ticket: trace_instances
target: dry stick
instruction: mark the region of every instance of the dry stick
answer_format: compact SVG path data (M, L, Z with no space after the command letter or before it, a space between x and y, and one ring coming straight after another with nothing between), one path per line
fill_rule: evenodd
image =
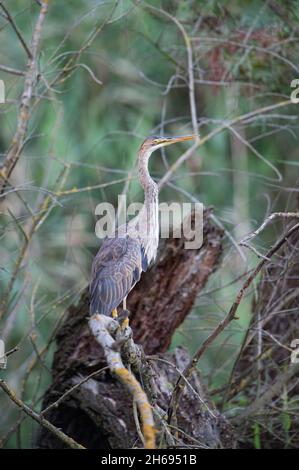
M10 13L3 3L1 0L0 5L5 14L5 18L11 25L20 41L29 58L32 59L32 54L23 36L15 22Z
M144 438L141 430L139 417L138 415L138 411L137 404L135 400L133 400L133 414L136 430L140 440L142 442L143 446L145 445Z
M188 81L189 95L190 111L192 123L193 131L195 135L196 142L199 142L199 135L197 113L196 104L194 79L193 66L193 54L191 42L190 38L182 24L178 20L178 19L162 9L158 9L150 5L146 5L146 7L155 12L163 15L175 23L178 28L182 34L186 47L187 51L188 67Z
M83 384L92 378L96 376L102 372L110 368L108 367L110 366L106 366L92 373L85 377L79 382L69 389L56 401L52 403L47 407L41 411L40 416L42 416L46 414L50 409L54 408L58 408L59 405L71 394L78 388Z
M190 158L199 147L224 130L237 123L274 109L291 104L293 103L290 99L255 110L228 120L202 138L198 138L192 146L172 165L159 182L159 190L168 182L172 175L184 162ZM135 3L151 11L158 16L162 15L174 22L183 35L187 50L188 58L189 91L189 97L191 112L192 125L196 135L198 135L198 126L196 112L196 104L195 97L193 67L192 48L191 44L192 40L187 34L181 23L174 17L163 9L160 9L141 1Z
M277 218L298 218L299 216L299 212L276 212L269 215L260 226L260 227L255 230L241 240L240 244L244 244L244 242L247 242L258 235L267 226L269 222Z
M239 122L241 122L253 117L263 114L274 109L287 106L292 104L292 100L285 100L274 104L260 108L242 115L237 116L231 119L226 121L222 124L214 129L206 135L193 145L177 159L161 179L159 182L159 190L166 184L173 174L185 161L189 159L198 148L202 146L224 130L233 125Z
M33 410L17 397L15 393L8 385L4 380L0 379L0 386L12 401L28 415L37 422L41 425L47 429L59 439L70 447L74 449L86 449L70 437L65 434L44 418L40 417L40 415Z
M94 40L104 27L106 24L110 24L110 20L117 6L118 6L119 0L116 0L115 4L110 13L101 26L96 28L94 33L93 33L91 38L84 44L80 50L76 52L77 59L82 53L86 51L87 48L91 46L91 45ZM41 79L44 81L46 87L46 91L53 93L52 87L56 84L61 76L68 71L69 60L68 63L60 70L55 78L49 83L48 83L43 74L40 74ZM36 108L43 97L44 99L43 93L36 95L33 92L32 96L36 98L32 107L32 109ZM0 167L0 176L6 181L2 184L3 188L7 182L7 179L3 173ZM89 72L93 77L93 73L90 69ZM44 3L48 3L48 0L45 0ZM37 0L37 3L43 4ZM0 194L1 192L1 184L0 186ZM76 63L74 67L77 67ZM86 69L86 65L84 64L84 65Z
M243 42L233 41L222 37L220 38L210 37L206 37L200 36L202 37L195 37L191 38L192 42L197 42L199 41L203 43L215 43L221 42L222 44L226 44L234 46L238 48L245 49L250 51L254 50L263 54L268 54L291 67L298 74L298 67L292 62L278 53L274 51L270 48L257 46L253 44L248 45ZM224 81L222 79L220 83L228 83Z
M9 302L10 295L13 289L19 270L24 259L27 254L31 239L35 232L40 226L47 216L49 209L48 209L51 199L50 195L46 195L43 201L40 205L38 211L39 212L38 216L33 216L32 224L29 230L22 246L20 250L20 253L16 261L14 270L13 271L7 288L0 299L0 320L2 319L6 312L7 307ZM69 167L65 166L60 173L57 179L58 188L62 188L68 173L68 168Z
M0 441L0 448L4 447L12 435L17 431L19 427L26 418L26 417L21 410L20 416L17 422ZM35 355L33 359L29 365L26 372L25 371L25 376L22 381L21 388L21 398L24 393L25 389L26 383L31 373L37 362L37 356ZM47 351L50 345L53 340L55 332L55 327L50 336L50 338L46 346L38 353L41 358ZM19 346L17 346L7 353L6 352L6 356L15 352L15 350L19 349ZM72 390L69 390L61 397L55 403L59 402ZM41 417L46 410L40 413ZM59 305L60 300L57 301L59 302L53 305ZM39 322L45 316L41 316L43 317L37 321ZM31 406L35 406L33 400ZM51 404L48 409L52 408ZM78 387L81 384L77 383ZM26 333L24 337L28 336ZM22 343L20 341L19 345Z
M180 31L184 39L187 51L188 69L188 83L189 95L190 111L193 130L195 137L195 145L191 147L190 152L190 157L200 143L199 131L197 113L196 105L195 88L194 72L193 59L193 54L191 40L182 24L178 20L178 19L162 9L159 9L147 4L143 5L155 13L155 14L162 15L174 22L177 27ZM160 180L160 188L167 180L162 179L165 181Z
M299 216L299 212L276 212L271 214L270 214L259 227L248 235L243 238L239 243L240 246L243 246L251 250L254 254L260 258L264 258L266 256L262 254L255 248L255 247L248 243L248 241L257 236L268 224L271 221L277 218L298 218Z
M200 358L215 339L235 317L238 308L245 293L252 282L259 273L263 267L268 261L281 247L291 236L295 231L299 229L299 222L283 235L267 253L265 258L262 259L252 273L248 277L239 291L235 301L229 311L226 317L222 320L208 337L197 351L187 366L182 374L178 379L173 392L168 411L168 422L171 423L172 416L175 412L177 407L186 382L182 378L183 375L186 380L189 380ZM229 393L228 389L227 393Z
M57 196L73 195L79 193L91 191L95 189L98 189L113 186L111 185L123 183L136 179L136 177L130 176L126 177L128 178L123 178L111 181L112 182L103 183L96 185L79 188L74 187L74 188L67 190L60 190L54 193Z
M104 21L100 26L95 28L94 32L92 32L90 37L80 49L79 51L75 51L75 58L79 58L91 45L96 38L98 34L102 31L106 24L110 24L113 20L112 19L113 14L119 3L119 0L116 0L114 5L109 14L104 20ZM74 62L72 57L62 68L50 83L48 83L44 76L41 73L41 77L44 82L46 87L46 91L53 91L52 87L57 83L63 83L68 77L63 78L63 76L67 74L68 71L73 71L74 67L77 68L77 64L73 65L75 66L70 65ZM42 96L37 96L33 107L36 107L41 100Z
M234 378L234 374L238 363L245 349L250 343L253 339L257 331L252 332L253 326L251 326L246 332L240 351L238 353L236 360L232 369L228 383L225 387L227 392L223 401L222 408L227 400L235 396L234 389L236 386L236 382ZM279 313L284 306L291 302L299 296L299 288L297 288L276 305L275 305L273 310L263 319L257 321L254 325L256 329L263 329L269 322L273 318ZM263 356L267 357L268 352L266 351L261 355L259 355L255 358L258 359L263 358ZM235 392L238 393L238 390Z
M167 360L157 357L159 356L152 355L154 356L147 356L147 359L151 360L155 360L170 365L185 382L193 393L207 410L210 415L214 418L216 419L216 415L213 413L212 409L210 409L207 403L203 400L199 394L194 388L191 383L187 380L182 371L174 364Z
M288 368L286 372L278 376L277 380L275 381L263 395L258 398L251 404L241 413L237 416L231 419L232 423L238 424L244 420L244 419L257 413L259 409L263 408L266 405L271 402L272 399L279 394L281 390L288 382L294 375L298 374L299 370L299 364L297 363Z
M112 330L116 331L119 327L118 323L110 317L104 315L94 314L89 321L89 326L92 333L96 340L102 347L108 364L112 373L114 373L117 377L126 387L132 395L137 405L140 414L140 418L142 425L142 430L146 449L155 449L155 433L156 433L151 405L150 405L146 394L143 390L140 384L132 373L124 367L120 353L114 349L115 344L115 340L111 335Z
M248 346L255 336L255 332L251 333L252 328L259 329L264 329L271 319L281 312L284 307L294 300L299 297L299 288L297 288L292 291L276 304L275 303L273 307L269 313L265 318L260 319L256 322L247 330L243 343L242 347L238 355L237 363L244 349Z
M31 99L35 89L37 81L37 68L38 50L40 42L42 28L48 8L48 0L44 0L42 4L35 28L32 37L30 54L28 62L28 67L25 78L24 90L22 94L18 117L17 129L0 171L0 176L2 180L0 183L0 194L2 194L5 188L9 178L20 156L24 144L30 113L30 109Z
M4 360L6 364L6 359L11 355L18 351L19 349L19 347L17 346L13 348L12 349L5 353L4 354L3 356L0 356L0 362Z
M21 70L16 69L0 64L0 70L7 73L18 76L25 76L25 72Z
M221 393L229 389L229 399L231 399L237 394L244 389L247 384L249 379L246 374L242 373L241 377L242 381L242 386L237 386L237 381L233 378L234 372L242 354L244 350L250 343L254 337L256 333L255 331L251 333L252 329L264 328L271 319L275 317L276 314L280 312L283 307L293 300L299 296L299 288L297 288L276 305L274 305L274 310L270 310L272 312L263 319L259 320L252 326L247 330L241 348L239 352L232 371L230 377L228 384L213 390L212 393L213 395ZM260 354L255 356L254 360L262 359L268 357L273 348L272 346ZM273 338L274 341L277 342L277 340ZM281 345L285 348L287 346ZM265 329L263 333L266 333Z
M115 11L119 4L119 0L115 0L115 2L111 10L108 15L100 25L95 27L94 31L92 31L89 37L86 41L84 45L71 57L63 67L63 68L54 79L51 84L51 87L57 82L61 84L67 80L72 74L76 69L79 66L87 67L87 68L93 79L95 79L98 84L102 85L102 82L95 77L93 72L85 64L80 64L77 62L85 51L90 47L96 38L106 25L111 22ZM59 77L63 77L58 81Z
M21 418L20 416L15 424L14 422L14 424L5 435L0 438L0 449L5 447L7 443L13 434L15 434L18 428L23 421L27 416L22 413L21 411Z

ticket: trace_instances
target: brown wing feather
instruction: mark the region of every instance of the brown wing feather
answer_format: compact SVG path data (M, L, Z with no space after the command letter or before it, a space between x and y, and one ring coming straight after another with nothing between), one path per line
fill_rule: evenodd
M98 313L106 315L110 315L113 309L117 307L128 294L140 277L142 269L142 254L139 242L136 239L128 237L122 238L109 238L104 241L93 262L92 267L92 273L90 287L90 314Z

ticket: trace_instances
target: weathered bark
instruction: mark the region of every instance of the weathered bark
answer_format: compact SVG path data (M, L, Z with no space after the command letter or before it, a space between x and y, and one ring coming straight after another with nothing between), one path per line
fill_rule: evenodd
M199 250L184 250L184 239L169 239L161 249L156 265L144 275L128 299L128 306L131 312L130 323L133 329L135 342L140 343L147 354L157 354L150 359L157 392L157 406L162 414L167 412L172 389L178 377L177 368L182 371L188 360L188 354L180 348L170 355L165 353L175 330L182 322L190 310L196 297L205 284L209 276L217 266L221 253L222 232L209 221L209 211L205 211L204 220L204 244ZM116 448L143 447L137 435L132 409L132 398L125 393L123 386L106 370L79 386L58 408L52 408L46 415L47 419L61 428L79 442L89 448ZM87 291L85 291L78 305L70 308L65 321L56 338L57 346L52 369L53 383L44 398L43 409L55 401L67 390L94 371L106 366L102 351L90 333L87 322L89 300ZM215 447L232 447L234 441L230 427L213 406L204 390L198 373L194 373L191 380L192 388L187 385L179 405L177 418L178 426L185 434L179 433L179 442L166 438L163 445L185 445ZM36 441L39 447L50 448L59 448L64 446L42 428ZM161 432L161 421L157 420L157 425ZM160 432L158 439L164 434Z

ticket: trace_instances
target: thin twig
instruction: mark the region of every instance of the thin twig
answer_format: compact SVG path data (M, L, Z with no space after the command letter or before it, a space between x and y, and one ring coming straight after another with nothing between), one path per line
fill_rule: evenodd
M10 67L0 64L0 70L7 73L18 76L25 76L25 72L21 70L20 70Z
M5 14L4 16L11 25L15 32L28 56L29 59L32 59L32 54L22 34L19 29L14 20L10 14L8 10L5 6L1 0L0 5Z
M25 140L28 123L30 116L30 110L31 100L37 83L38 75L37 71L38 63L38 51L41 38L41 34L46 14L48 10L48 0L43 0L41 8L32 37L30 53L23 91L19 110L17 128L10 147L0 170L0 177L3 179L0 182L0 194L2 194L5 188L9 178L20 156Z
M248 277L240 289L236 298L227 315L217 326L204 342L194 355L182 374L186 380L189 380L199 360L213 341L227 326L235 317L239 306L248 288L264 266L268 261L281 247L291 236L296 231L299 229L299 223L295 225L279 239L271 249L267 252L266 257L262 259L252 273ZM172 416L178 406L180 398L185 386L185 379L184 381L181 376L178 379L173 392L168 413L168 421L171 422Z
M74 449L86 449L84 447L75 441L75 440L68 436L52 424L29 407L22 401L17 397L15 393L8 385L4 380L0 379L0 386L2 389L15 404L20 408L29 416L34 420L47 429L59 439L63 442L70 447Z
M271 400L280 393L282 389L289 381L294 375L298 374L299 370L299 363L290 366L284 374L279 374L275 382L268 388L266 392L255 400L243 411L237 416L231 419L232 423L237 425L245 419L254 415L262 408L271 403Z
M244 245L245 243L243 242L247 242L261 233L268 224L273 220L277 218L299 218L299 211L297 212L277 212L270 214L258 228L242 239L239 243Z
M272 105L266 106L244 114L235 117L223 123L219 126L214 129L206 135L200 138L200 140L192 145L187 151L183 153L169 169L164 175L159 182L159 190L163 187L182 164L186 161L194 154L195 150L202 146L207 142L220 133L226 129L239 122L242 122L249 118L264 114L265 113L274 109L287 106L292 104L292 100L286 100L278 102Z
M54 408L58 408L61 403L78 388L83 384L92 378L96 376L102 372L110 368L107 366L95 371L86 377L85 377L72 387L68 390L57 400L49 405L48 407L41 411L40 415L42 416L46 414L50 409Z

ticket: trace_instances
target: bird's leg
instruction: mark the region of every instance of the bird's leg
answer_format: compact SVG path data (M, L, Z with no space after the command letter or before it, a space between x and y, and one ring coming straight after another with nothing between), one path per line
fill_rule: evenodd
M126 309L126 299L124 299L123 302L123 306L124 308L120 311L119 315L116 308L112 311L111 315L113 319L117 319L120 325L122 330L129 326L129 322L128 317L129 312Z
M128 336L124 333L129 331L125 329L129 326L129 322L128 317L129 313L126 309L126 299L127 298L123 299L123 309L119 309L119 314L115 308L112 312L112 318L116 319L119 324L119 330L118 328L119 333L119 337L114 343L112 346L115 351L120 351L123 345L128 341Z
M111 316L112 314L112 318L114 318L114 319L118 317L117 309L115 308L112 312Z
M122 328L123 329L124 329L129 326L129 319L127 316L123 321L121 326ZM126 313L127 309L126 306L126 302L127 298L125 297L123 300L123 309Z

